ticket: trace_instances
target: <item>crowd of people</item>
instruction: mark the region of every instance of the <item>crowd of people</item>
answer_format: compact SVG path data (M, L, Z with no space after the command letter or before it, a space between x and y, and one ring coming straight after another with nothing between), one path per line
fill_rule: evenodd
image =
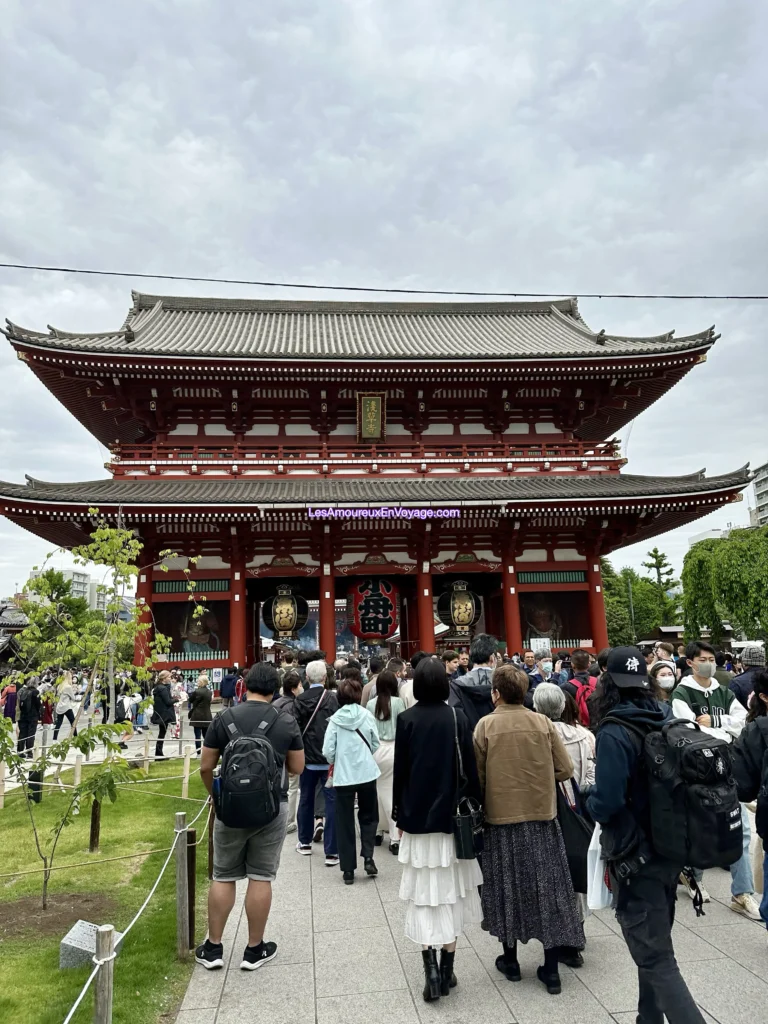
M701 639L675 648L663 641L644 651L636 647L554 653L545 648L501 656L496 638L480 633L467 651L417 652L408 660L371 658L367 665L349 656L328 665L324 651L286 653L281 665L259 662L247 674L233 669L221 681L221 712L213 715L211 680L203 673L189 686L168 669L140 689L124 679L117 688L124 721L138 730L150 704L152 723L157 726L156 757L185 704L201 758L201 775L216 805L213 880L209 895L208 938L196 949L196 961L211 969L223 964L222 936L239 880L249 880L245 902L250 938L240 966L251 971L274 958L278 946L264 937L285 835L296 832L296 854L309 857L321 848L326 867L340 869L342 883L354 886L361 857L364 876L377 876L376 851L385 844L400 866L405 935L422 948L425 1001L444 999L457 984L456 941L466 927L477 923L499 941L496 969L511 983L522 977L517 944L539 941L544 953L536 976L551 995L561 992L560 965L582 967L587 948L583 924L588 911L584 888L576 879L563 814L576 813L591 831L599 823L616 917L638 970L641 1024L703 1022L676 963L671 936L677 892L691 896L697 909L709 901L700 864L679 862L657 851L652 826L654 792L644 759L643 739L677 722L710 738L714 752L725 748L741 805L740 848L730 860L732 911L768 926L768 854L763 861L762 902L758 902L750 852L751 817L744 804L756 801L756 831L768 840L768 677L762 645L746 646L739 662ZM47 707L57 736L66 719L73 729L84 676L64 671L57 679L27 679L18 689L11 680L0 695L4 713L18 722L20 750L26 750ZM104 708L104 691L98 686L87 695Z
M677 890L706 903L699 865L673 862L654 851L650 822L651 793L638 738L677 720L727 746L741 802L757 801L756 827L761 839L768 838L768 680L762 646L745 648L741 665L706 642L607 649L594 658L589 652L524 651L502 658L495 637L476 635L469 652L418 652L409 660L371 658L367 668L350 656L328 666L322 651L290 656L281 668L257 665L245 677L244 710L236 702L230 713L245 722L249 702L272 703L284 725L280 738L272 741L281 775L280 836L297 831L296 853L310 857L321 843L325 865L339 868L345 885L355 884L358 861L355 814L364 875L376 877L375 850L386 842L400 865L405 935L423 948L425 1001L448 997L456 983L456 940L468 925L479 924L500 942L497 970L512 983L521 978L517 944L537 940L544 949L537 977L550 994L561 992L560 964L577 969L584 963L586 898L576 886L561 821L563 805L601 827L616 914L640 978L639 1022L685 1024L704 1021L676 965L671 935ZM276 956L277 944L265 940L271 884L277 874L281 850L271 821L257 829L217 820L208 938L196 950L197 961L210 969L223 962L221 938L237 880L248 878L249 943L240 966L252 970ZM742 853L731 865L733 912L768 925L768 895L758 905L750 856L750 816L742 805ZM227 772L227 732L205 737L200 773L214 795ZM457 826L463 803L482 824L474 829L475 852L458 854ZM630 832L643 852L632 859L622 843Z

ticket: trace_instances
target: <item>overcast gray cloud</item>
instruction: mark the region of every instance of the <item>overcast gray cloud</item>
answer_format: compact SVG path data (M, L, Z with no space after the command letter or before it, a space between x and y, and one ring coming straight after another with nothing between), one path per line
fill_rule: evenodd
M768 179L765 64L766 6L743 0L475 0L292 0L218 3L213 0L144 0L96 5L82 0L7 0L0 26L0 129L0 260L164 272L402 286L499 290L757 292L765 290ZM634 424L629 440L630 471L673 476L706 467L711 474L766 460L764 305L711 302L614 302L582 301L582 310L592 326L630 333L687 332L716 323L723 336L709 359ZM84 479L102 475L105 452L2 346L1 478L20 480L25 472L48 479ZM81 330L115 328L125 316L132 282L0 271L0 313L26 325ZM10 592L48 547L5 521L0 527L0 593ZM184 293L263 294L257 289L177 285ZM746 504L711 515L700 526L746 520ZM690 530L666 536L662 544L680 564ZM638 565L643 553L629 548L615 559ZM142 282L144 290L174 290L162 283Z

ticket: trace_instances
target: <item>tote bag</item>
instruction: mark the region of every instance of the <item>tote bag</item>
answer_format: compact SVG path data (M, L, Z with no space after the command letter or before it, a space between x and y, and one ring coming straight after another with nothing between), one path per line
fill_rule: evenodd
M587 881L587 905L589 909L594 911L609 908L612 904L612 895L606 881L607 863L603 856L600 842L601 826L597 822L589 845L587 859L588 874Z
M594 829L592 825L572 807L563 792L559 783L556 788L557 800L557 817L563 837L573 888L576 893L587 894L588 866L588 853Z

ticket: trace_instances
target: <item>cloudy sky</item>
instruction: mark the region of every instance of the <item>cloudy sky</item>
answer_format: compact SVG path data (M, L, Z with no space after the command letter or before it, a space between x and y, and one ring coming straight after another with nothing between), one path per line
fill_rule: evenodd
M312 282L511 291L765 293L768 184L765 39L768 7L746 0L285 0L135 0L99 5L82 0L6 0L0 27L0 261ZM713 474L768 460L766 303L582 300L582 310L592 327L643 335L674 328L679 335L715 324L723 335L708 360L623 433L632 472L675 476L705 467ZM1 337L0 479L22 481L25 473L61 481L102 477L106 452L13 357ZM43 330L49 323L72 331L118 327L128 307L130 289L264 296L260 290L0 270L0 316ZM11 593L50 548L5 521L0 526L0 594ZM679 569L690 532L747 520L747 501L661 541ZM614 561L639 566L644 549L627 548Z

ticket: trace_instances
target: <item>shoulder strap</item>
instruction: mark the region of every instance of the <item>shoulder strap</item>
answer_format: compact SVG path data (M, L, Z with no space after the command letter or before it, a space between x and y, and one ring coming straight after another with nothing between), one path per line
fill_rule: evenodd
M321 706L328 691L324 689L313 712L307 724L302 732L302 738L308 730Z
M238 726L233 712L234 708L227 708L222 714L221 719L230 741L245 735ZM258 724L256 735L261 735L266 736L279 717L279 711L270 705L267 710L273 712L270 720L266 717Z
M454 721L454 734L457 759L458 773L458 779L460 786L465 784L467 780L464 772L463 761L459 742L457 718L455 707L451 707Z
M366 738L359 728L355 730L360 737L363 741L371 754L372 752L371 746Z
M611 723L619 725L623 727L629 732L641 740L641 744L644 741L648 731L635 723L631 723L620 717L608 715L599 723L599 729L606 724Z

